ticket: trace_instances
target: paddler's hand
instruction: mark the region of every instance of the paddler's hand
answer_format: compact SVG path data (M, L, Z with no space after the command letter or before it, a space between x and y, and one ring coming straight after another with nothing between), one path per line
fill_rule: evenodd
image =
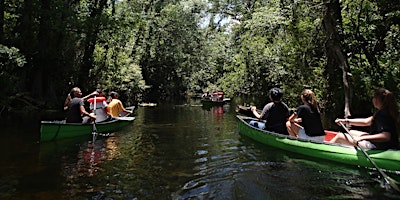
M339 119L339 118L335 120L335 123L340 124L340 123L344 123L346 121L343 119Z
M349 119L336 119L335 122L336 123L339 125L340 125L344 124L347 128L348 127L351 125Z
M296 123L301 123L302 122L302 118L295 118L293 121Z
M354 139L353 142L353 146L356 147L358 146L360 141L363 141L361 140Z
M363 136L359 137L354 137L353 141L353 145L356 147L359 146L360 142L364 141L365 139L364 140Z
M349 119L336 119L335 122L336 123L340 125L340 123L344 124L348 124L349 123Z

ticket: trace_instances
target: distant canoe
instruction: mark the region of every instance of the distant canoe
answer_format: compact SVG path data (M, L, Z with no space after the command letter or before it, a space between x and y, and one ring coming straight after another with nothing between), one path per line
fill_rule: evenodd
M40 141L42 142L74 137L85 135L91 135L93 131L93 124L69 123L64 120L58 120L54 121L41 121L41 126L40 130L41 136ZM95 125L96 129L96 133L102 133L104 134L114 132L130 124L136 117L116 117L108 121L96 123Z
M203 97L203 93L196 93L188 95L190 98L195 99L201 99Z
M206 107L217 106L221 106L228 102L232 101L231 100L230 98L225 98L221 101L214 101L210 99L206 98L205 98L201 99L201 101L202 105Z

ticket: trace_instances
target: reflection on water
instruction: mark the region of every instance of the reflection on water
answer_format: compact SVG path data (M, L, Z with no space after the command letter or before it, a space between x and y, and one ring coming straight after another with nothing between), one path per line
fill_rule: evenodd
M262 145L238 134L234 108L228 104L221 107L202 108L199 102L179 105L164 105L156 107L140 107L135 113L136 119L132 125L121 131L113 134L109 137L98 137L93 143L91 136L43 144L37 144L32 141L26 141L23 149L11 148L10 156L5 156L1 164L1 176L0 199L329 199L395 199L400 197L395 193L381 189L371 170L354 168L326 161L314 159ZM7 153L5 146L12 146L4 143L1 151ZM6 163L13 165L6 167ZM15 138L10 140L16 142ZM25 168L22 163L26 163Z
M87 176L94 176L96 172L100 169L97 165L106 160L110 161L111 160L119 155L118 148L116 142L115 137L111 136L104 139L98 140L94 140L85 144L81 145L80 150L78 154L78 160L77 167L78 171L82 171L82 173ZM83 175L78 175L81 176Z

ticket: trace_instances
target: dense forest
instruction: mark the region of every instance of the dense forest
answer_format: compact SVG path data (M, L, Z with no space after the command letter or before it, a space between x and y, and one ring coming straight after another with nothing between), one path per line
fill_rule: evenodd
M313 88L324 111L338 115L361 115L366 112L371 112L370 94L376 87L386 87L400 98L400 2L396 0L310 0L298 1L292 0L246 1L234 0L163 0L5 0L0 0L0 81L1 87L0 112L18 109L59 109L72 86L79 86L86 95L98 88L108 91L116 90L129 102L156 102L170 97L210 90L223 90L230 96L249 94L265 99L269 87L278 85L284 89L286 102L293 107L299 104L299 94L305 86Z

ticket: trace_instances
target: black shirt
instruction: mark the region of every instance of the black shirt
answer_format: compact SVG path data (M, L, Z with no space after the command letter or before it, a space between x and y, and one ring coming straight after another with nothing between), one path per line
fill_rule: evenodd
M296 114L299 118L303 119L301 124L304 128L305 129L305 133L309 136L321 136L325 135L325 133L322 124L320 115L318 111L313 109L311 106L307 105L302 105L297 108L295 115Z
M396 123L395 121L386 110L378 110L373 118L372 125L371 123L370 129L370 133L371 135L380 133L385 132L389 132L391 136L390 141L385 142L381 142L369 141L372 143L378 148L376 149L384 149L397 148L398 144L399 144L397 131L396 127Z
M285 124L286 124L287 119L289 116L289 111L288 107L285 103L281 102L271 102L264 106L261 114L261 118L266 121L266 129L272 131L282 134L284 134L288 135L287 129Z
M84 103L82 99L76 97L72 99L68 106L68 111L66 121L68 123L82 123L82 118L80 110L80 106L84 106Z

